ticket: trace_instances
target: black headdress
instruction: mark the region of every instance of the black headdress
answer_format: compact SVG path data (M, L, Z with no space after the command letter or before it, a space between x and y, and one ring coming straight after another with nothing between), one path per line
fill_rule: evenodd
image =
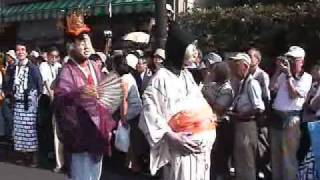
M166 50L166 58L164 62L164 66L171 71L176 74L179 74L183 67L185 53L188 45L193 43L194 42L194 38L190 34L185 31L182 30L177 24L171 23L169 27L168 35L165 52Z

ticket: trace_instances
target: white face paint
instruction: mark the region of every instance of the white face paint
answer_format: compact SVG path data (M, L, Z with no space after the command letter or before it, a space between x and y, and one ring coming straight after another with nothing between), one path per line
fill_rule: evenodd
M186 49L184 61L184 64L188 66L196 62L197 57L198 55L198 51L195 45L193 44L189 44Z

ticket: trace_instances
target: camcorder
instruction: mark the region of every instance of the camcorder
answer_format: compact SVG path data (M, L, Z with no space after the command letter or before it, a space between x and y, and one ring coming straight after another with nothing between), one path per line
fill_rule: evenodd
M285 66L289 66L290 65L290 61L287 57L283 56L279 56L281 57L278 57L278 59L282 65L283 64Z
M105 30L104 33L105 38L110 38L108 39L112 38L112 31L108 30Z

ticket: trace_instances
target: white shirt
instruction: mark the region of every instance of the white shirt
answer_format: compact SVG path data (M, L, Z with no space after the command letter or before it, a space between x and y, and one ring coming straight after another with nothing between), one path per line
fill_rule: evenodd
M305 72L299 80L294 79L292 81L295 88L301 96L293 99L289 96L288 87L286 76L286 75L282 73L278 78L276 84L277 88L278 86L278 91L275 99L273 104L273 108L276 110L283 111L298 111L302 110L303 105L306 99L308 93L311 87L312 81L312 76Z
M62 67L61 64L56 62L57 63L52 64L52 65L47 62L42 62L39 67L40 71L43 81L48 83L49 87L50 87L52 83L56 78L58 74L60 68ZM44 94L50 95L46 87L44 87Z
M134 118L138 115L139 115L142 109L142 100L141 100L138 88L136 81L131 73L127 74L124 74L122 77L123 82L126 82L128 85L128 111L126 116L127 120L130 120Z
M240 81L240 87L233 103L233 107L235 111L239 112L244 113L252 111L259 109L260 110L265 110L265 106L262 97L262 91L260 85L258 81L254 79L252 75L248 75L248 79Z
M270 101L271 97L270 99L270 93L269 89L270 79L268 74L260 68L258 67L254 73L252 74L253 78L257 80L259 83L261 87L262 92L262 96L264 100L266 100Z

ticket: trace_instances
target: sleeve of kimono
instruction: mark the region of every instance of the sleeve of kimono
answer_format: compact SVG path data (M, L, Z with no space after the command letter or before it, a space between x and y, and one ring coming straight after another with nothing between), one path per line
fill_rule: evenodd
M60 73L59 77L57 79L57 83L54 89L55 97L55 103L58 108L60 108L64 106L68 106L72 105L77 101L79 101L80 95L80 89L76 88L76 85L74 84L73 77L71 73L70 67L69 65L65 65Z
M164 116L165 107L165 96L161 90L162 88L156 84L161 84L159 83L151 83L147 88L144 93L143 98L143 110L141 114L140 125L139 123L140 128L144 133L148 140L151 146L153 146L159 143L162 139L165 133L172 131L168 124L168 123Z
M53 110L55 114L57 124L60 132L58 137L60 141L61 141L67 146L71 145L77 140L75 135L77 132L78 126L76 121L78 112L78 108L76 107L75 102L79 101L80 95L80 90L75 87L72 76L71 72L69 69L69 65L66 64L63 68L60 75L57 79L57 83L54 89L54 93Z
M35 74L37 86L37 91L38 89L39 94L42 94L43 90L43 83L41 74L39 68L35 68L34 72Z
M32 73L31 71L33 77L32 77L34 81L35 85L36 88L39 94L42 94L43 90L43 83L41 74L39 68L35 66L30 66L32 71Z

